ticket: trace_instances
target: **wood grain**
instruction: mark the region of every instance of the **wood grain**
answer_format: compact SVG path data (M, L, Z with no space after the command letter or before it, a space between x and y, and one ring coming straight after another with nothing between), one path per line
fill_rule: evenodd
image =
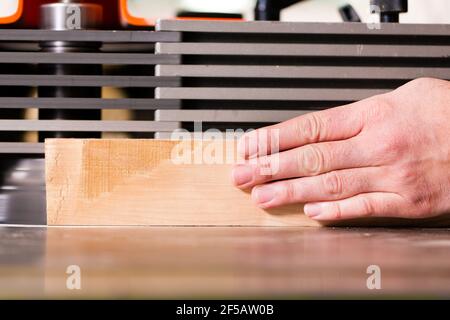
M303 215L302 205L293 205L270 211L265 211L253 205L249 193L236 189L230 182L231 166L237 161L235 141L192 141L186 142L162 140L104 140L52 139L46 141L47 219L49 225L146 225L243 226L318 226L319 224ZM174 153L179 154L194 163L173 163ZM209 162L205 163L206 155L212 156L213 163ZM190 152L179 153L182 149Z
M111 140L50 139L45 142L46 162L47 216L47 225L156 226L317 226L323 225L304 216L302 204L288 206L268 211L255 207L249 193L233 187L230 180L231 167L238 160L235 140L183 140L185 141L117 139ZM420 227L450 227L450 214L427 219L371 218L322 223L326 225L343 226L397 226Z

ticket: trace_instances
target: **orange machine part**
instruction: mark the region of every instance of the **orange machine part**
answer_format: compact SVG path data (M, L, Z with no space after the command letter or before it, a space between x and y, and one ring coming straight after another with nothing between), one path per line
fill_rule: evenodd
M138 17L134 16L129 12L128 7L128 1L126 0L120 0L120 15L126 25L138 26L139 27L149 26L153 26L155 25L155 21L148 21L148 20L141 17Z
M0 17L0 24L11 24L16 22L21 18L23 11L23 6L24 8L23 1L24 0L18 0L18 6L16 11L13 15L6 17Z

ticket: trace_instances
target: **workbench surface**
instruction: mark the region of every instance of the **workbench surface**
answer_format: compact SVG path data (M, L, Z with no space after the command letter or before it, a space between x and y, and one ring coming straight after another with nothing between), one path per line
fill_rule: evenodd
M115 227L65 228L59 227L0 227L0 298L249 298L266 298L355 297L370 298L374 297L429 298L450 297L450 229L390 229L270 228ZM69 290L65 284L70 275L65 272L70 265L80 266L81 275L81 290ZM372 265L379 266L381 271L381 290L369 290L366 283L369 276L366 269Z

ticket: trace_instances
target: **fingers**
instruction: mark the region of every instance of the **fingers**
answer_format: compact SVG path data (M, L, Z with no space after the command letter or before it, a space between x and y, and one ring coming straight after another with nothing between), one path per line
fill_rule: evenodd
M315 220L322 221L327 221L346 220L367 217L400 217L403 198L399 195L394 193L367 193L365 194L359 194L353 197L337 201L322 202L306 204L304 208L305 214Z
M381 179L377 179L382 175L382 168L376 167L369 167L367 168L361 168L335 171L325 174L317 176L281 181L255 187L252 192L252 198L257 205L265 209L296 203L302 203L337 200L348 198L363 193L373 192L378 190L382 187L379 186Z
M234 167L232 175L234 184L241 189L246 189L266 182L298 177L313 176L327 172L341 169L354 168L369 166L372 158L370 154L370 149L355 137L348 140L313 144L293 149L283 152L251 160L244 164Z
M238 152L242 157L247 159L257 156L261 156L313 143L347 139L357 135L362 129L363 124L360 107L369 103L363 100L349 105L316 112L312 112L278 124L257 130L248 133L241 138L238 145Z

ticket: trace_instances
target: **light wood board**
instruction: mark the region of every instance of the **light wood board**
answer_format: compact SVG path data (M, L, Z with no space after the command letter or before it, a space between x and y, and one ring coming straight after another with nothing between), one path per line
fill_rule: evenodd
M168 140L92 139L50 139L45 142L46 161L47 225L76 226L217 226L317 226L322 225L304 216L302 204L288 206L268 211L262 210L254 205L248 192L237 189L231 184L231 172L233 164L237 162L236 140L196 140L172 141ZM450 226L450 215L425 219L372 218L333 222L327 222L326 225L345 226L389 226L444 227Z
M251 200L250 194L234 187L231 182L231 166L237 159L235 141L195 141L185 142L162 140L103 140L51 139L46 141L47 217L48 225L157 225L240 226L315 226L320 225L302 214L303 205L288 206L268 212L256 207ZM172 152L184 148L186 159L192 156L193 164L181 164L173 162ZM200 159L212 155L218 164L206 164Z

